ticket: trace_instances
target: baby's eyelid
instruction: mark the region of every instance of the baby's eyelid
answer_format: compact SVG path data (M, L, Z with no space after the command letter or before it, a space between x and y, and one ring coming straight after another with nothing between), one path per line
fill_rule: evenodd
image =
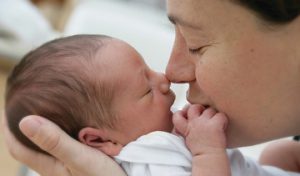
M144 95L147 95L152 92L152 88L148 89Z

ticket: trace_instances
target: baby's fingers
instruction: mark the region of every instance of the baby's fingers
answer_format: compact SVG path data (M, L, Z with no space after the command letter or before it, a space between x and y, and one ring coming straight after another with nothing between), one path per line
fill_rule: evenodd
M188 121L182 113L184 112L179 111L175 113L174 113L173 117L172 121L173 120L174 127L176 131L177 132L181 135L185 137L187 133L187 127Z
M215 109L211 108L207 108L209 109L205 109L201 115L201 117L205 118L206 119L210 119L217 113Z
M187 117L187 113L189 108L190 108L191 104L187 104L183 107L183 109L176 112L180 112L182 116Z
M223 113L217 113L212 119L213 123L217 124L223 128L221 129L225 131L228 125L228 120L227 116Z
M205 109L205 107L201 105L199 105L193 104L195 105L191 105L188 110L187 113L188 120L192 120L200 116Z

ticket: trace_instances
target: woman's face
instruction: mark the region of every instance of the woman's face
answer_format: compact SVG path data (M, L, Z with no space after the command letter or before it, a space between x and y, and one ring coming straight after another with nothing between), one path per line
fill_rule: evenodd
M168 0L168 15L176 30L176 38L166 72L168 78L175 83L189 83L189 88L187 94L187 98L190 103L195 103L213 107L218 110L228 115L229 123L227 134L229 147L245 146L276 138L299 133L298 121L296 116L300 111L296 104L300 103L299 91L300 87L299 78L299 59L295 59L297 54L293 49L296 40L289 37L286 33L293 32L292 24L270 29L250 11L228 0Z

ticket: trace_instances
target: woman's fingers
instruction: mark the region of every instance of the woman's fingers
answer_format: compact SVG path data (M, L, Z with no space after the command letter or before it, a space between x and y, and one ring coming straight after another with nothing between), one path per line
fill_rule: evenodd
M40 153L29 149L21 144L13 135L8 128L7 124L6 119L7 118L3 117L2 122L3 129L5 142L10 153L14 158L21 162L25 164L29 167L33 169L44 176L57 175L62 174L66 176L68 176L67 170L64 168L62 164L58 164L58 163L53 157L46 155Z
M81 175L97 176L102 173L105 175L125 175L124 171L120 167L120 166L107 156L99 151L82 144L70 137L57 126L53 123L47 120L37 116L26 116L20 123L20 128L23 133L38 146L53 156L46 155L42 153L31 150L27 148L17 141L8 128L5 119L3 119L3 125L5 140L11 155L16 159L20 161L39 173L44 176L83 176Z
M83 152L81 147L79 146L84 145L75 140L70 137L55 124L51 122L46 119L36 116L26 116L20 123L20 129L25 135L42 149L46 151L67 165L77 167L82 167L82 159L77 157L77 154Z
M91 176L95 175L96 176L100 173L105 173L105 175L124 175L123 170L110 158L101 152L97 150L83 144L70 137L55 124L48 120L41 117L35 116L28 116L23 119L20 123L20 128L23 133L38 146L55 157L56 165L58 166L53 165L57 172L63 165L66 169L64 170L69 173L62 176L73 175L71 176L87 175ZM47 164L40 164L45 167Z

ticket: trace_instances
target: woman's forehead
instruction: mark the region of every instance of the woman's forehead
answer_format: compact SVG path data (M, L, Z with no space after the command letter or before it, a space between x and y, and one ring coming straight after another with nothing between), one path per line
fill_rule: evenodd
M218 13L216 12L220 11L223 11L225 7L219 2L219 0L210 1L202 0L196 1L198 0L184 0L186 1L178 0L169 0L168 3L168 17L170 21L174 24L189 27L195 28L200 28L203 24L208 18L211 20L217 17Z

